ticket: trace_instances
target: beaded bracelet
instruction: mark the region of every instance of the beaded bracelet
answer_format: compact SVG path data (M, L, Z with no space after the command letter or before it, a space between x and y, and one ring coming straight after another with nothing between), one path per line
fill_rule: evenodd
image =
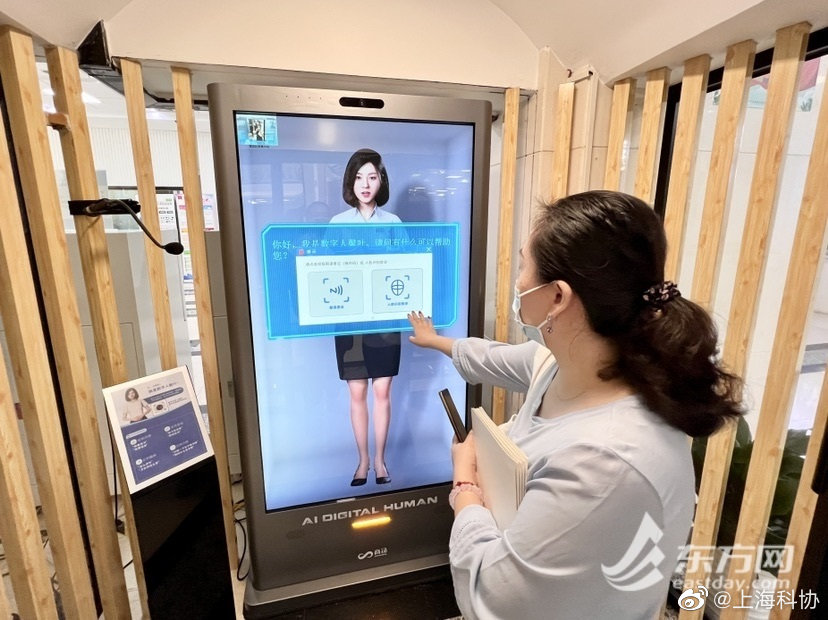
M455 501L458 494L462 492L470 492L475 494L480 500L482 504L483 500L483 495L482 491L478 485L474 483L465 481L459 481L455 483L448 497L448 501L451 508L455 509Z

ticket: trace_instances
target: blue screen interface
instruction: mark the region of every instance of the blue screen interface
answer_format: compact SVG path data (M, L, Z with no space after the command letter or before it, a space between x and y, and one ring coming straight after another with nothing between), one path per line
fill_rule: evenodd
M449 387L459 410L465 410L466 386L449 357L440 352L415 346L407 314L417 311L431 317L437 333L454 339L469 336L469 304L483 305L484 299L470 299L474 124L273 113L236 110L236 137L245 262L248 295L265 502L268 512L442 484L452 479L450 448L453 432L437 393Z

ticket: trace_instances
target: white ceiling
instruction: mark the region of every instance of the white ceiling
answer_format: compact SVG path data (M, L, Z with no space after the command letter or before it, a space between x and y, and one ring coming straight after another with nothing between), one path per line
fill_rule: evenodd
M611 80L656 66L679 66L684 59L712 49L723 49L729 44L748 38L756 39L762 48L770 45L776 28L807 18L816 29L828 25L828 0L696 0L682 3L657 0L478 0L482 4L493 5L515 24L538 49L548 46L565 67L576 69L587 64L596 68L603 79ZM0 23L9 23L27 30L43 42L75 48L99 20L112 21L132 0L0 0ZM418 0L385 0L389 2L409 2ZM192 0L168 0L172 2L188 2Z
M43 42L72 48L76 48L98 21L111 19L125 7L133 0L0 0L0 23L8 23L28 31Z

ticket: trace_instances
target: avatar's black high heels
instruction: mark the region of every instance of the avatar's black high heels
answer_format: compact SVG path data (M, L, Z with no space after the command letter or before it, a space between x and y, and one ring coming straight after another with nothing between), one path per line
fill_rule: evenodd
M363 477L358 477L359 468L357 468L357 472L355 472L354 476L350 484L351 487L361 486L365 485L367 481L367 472L370 471L370 466L366 471L366 475Z
M376 475L376 471L377 469L375 464L375 469L376 481L377 484L389 484L392 480L390 476L390 472L388 472L387 466L385 467L386 471L386 475L382 476Z

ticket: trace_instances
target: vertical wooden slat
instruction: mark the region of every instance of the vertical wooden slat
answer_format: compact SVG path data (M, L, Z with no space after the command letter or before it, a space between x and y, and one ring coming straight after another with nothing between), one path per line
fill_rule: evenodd
M142 221L153 236L160 240L161 234L158 212L155 183L146 114L141 66L138 62L127 59L121 59L121 66L136 179L139 201L142 207ZM177 367L177 360L164 258L164 254L146 237L145 242L150 290L153 302L154 318L162 369L166 370Z
M719 272L724 225L735 159L734 154L740 125L743 119L745 104L756 45L754 41L745 41L728 48L725 65L708 177L699 243L693 281L692 298L708 310L712 310L712 296ZM733 436L730 429L723 429L708 441L691 541L691 546L700 549L708 549L715 545L731 460ZM692 562L685 576L686 587L705 581L709 575L703 562ZM701 611L680 610L680 618L701 618Z
M15 409L3 356L0 354L0 506L0 535L20 617L25 618L58 618L50 581L50 576L40 538L40 530L27 470L22 442L19 435ZM0 577L0 618L11 618L3 581ZM0 295L11 295L4 278L0 274ZM7 198L7 193L1 189L3 199ZM15 196L11 204L18 204Z
M696 154L700 126L710 67L710 56L704 55L689 59L685 62L678 111L672 162L670 171L668 191L666 201L664 225L668 243L665 271L665 280L676 280L685 229L686 214Z
M646 75L646 82L642 114L641 131L639 143L637 166L634 188L634 194L650 204L655 187L654 181L657 167L657 155L661 125L662 111L669 83L670 71L667 67L649 71Z
M67 408L66 417L76 454L88 447L77 443L81 425L96 422L77 308L67 256L66 243L45 124L31 38L4 26L0 31L0 68L20 175L46 308L53 346L76 334L74 349L55 353L62 394L82 395L88 403L84 418ZM4 315L12 317L5 325L15 367L15 377L23 406L39 490L43 504L65 610L68 617L85 620L96 616L91 584L48 362L30 273L17 269L12 274L13 299L3 299ZM19 250L22 258L28 254L25 246ZM86 381L76 380L79 372Z
M616 191L620 189L621 171L624 141L628 115L633 106L636 82L632 77L616 82L613 87L607 155L603 188Z
M578 82L584 99L583 104L579 106L583 113L584 137L582 163L579 174L575 175L571 170L569 187L566 194L579 193L591 189L592 171L595 163L596 131L596 122L599 116L598 106L599 102L599 91L605 87L601 82L596 73L590 70L587 78ZM573 112L573 124L575 118Z
M752 70L756 45L755 41L745 41L729 47L726 55L706 188L696 260L693 274L692 299L708 310L712 310L712 296L716 286L723 245L722 240L730 187L734 169L736 142L743 119L748 90L748 81Z
M0 583L0 618L11 618L11 609L6 592L5 585L1 580ZM0 537L2 537L2 532L0 532Z
M97 425L89 423L80 428L87 435L80 440L86 447L76 459L76 468L83 483L81 489L103 610L108 618L130 618L130 611L114 520L111 514L109 491ZM128 380L124 350L118 317L103 220L99 217L75 216L74 220L91 319L98 363L104 388ZM77 54L64 48L49 48L46 54L56 110L67 117L68 125L60 130L60 135L70 197L75 200L100 198L99 193L85 108L81 96L82 89ZM125 522L135 558L139 548L137 536L132 526L134 522L130 498L124 493ZM136 565L136 574L143 592L143 572L139 561ZM120 469L120 460L114 464Z
M225 431L218 372L218 365L213 322L213 315L204 232L203 203L199 173L195 121L192 104L191 78L189 70L173 67L172 76L183 183L187 214L188 234L193 273L193 282L196 304L211 441L214 449L222 501L226 540L231 567L235 568L238 564L238 554L236 545Z
M553 157L552 186L553 200L561 198L568 194L569 171L572 141L572 129L574 106L575 82L566 82L559 85L556 112L556 126Z
M826 224L828 220L828 180L825 173L828 148L828 106L822 106L812 152L785 285L785 295L781 308L750 462L734 545L741 548L758 548L764 541L785 442L805 329L819 267L824 253ZM799 70L804 53L811 24L801 23L779 32L773 62L777 62L776 54L785 59L784 71L777 74L785 88L771 98L774 76L772 69L765 114L765 119L773 110L780 133L789 127L798 87ZM750 591L754 565L742 573L733 561L728 575L730 579L748 581L744 588L736 580L729 590L734 597ZM782 135L774 157L767 158L780 170L786 141ZM756 166L763 157L760 149ZM724 617L735 617L725 612Z
M40 530L26 464L4 358L0 352L0 507L0 534L19 612L22 618L57 618L49 573L40 539ZM12 328L15 322L14 311L9 315L8 308L17 292L12 287L12 274L18 270L31 279L31 271L25 246L23 227L6 138L5 123L0 115L0 215L4 224L0 227L0 308L6 329ZM0 618L11 618L10 613L4 612L0 604ZM5 589L0 578L0 591ZM36 314L37 308L29 308Z
M495 334L495 340L505 342L508 338L508 325L510 313L510 303L513 290L511 279L511 262L513 239L513 222L517 156L517 140L520 92L518 88L510 88L505 91L505 104L503 118L499 212L498 256L497 267ZM492 418L497 423L502 423L505 419L505 409L506 391L500 388L494 388L492 400Z
M813 523L818 497L811 487L814 477L821 446L824 440L828 418L828 373L825 372L815 417L789 525L787 540L780 563L781 567L777 576L777 590L789 591L797 587L802 569L804 555ZM786 606L773 607L769 620L787 620L791 615L791 609ZM823 527L823 523L816 526ZM828 108L827 104L822 108ZM792 556L787 555L792 552Z

